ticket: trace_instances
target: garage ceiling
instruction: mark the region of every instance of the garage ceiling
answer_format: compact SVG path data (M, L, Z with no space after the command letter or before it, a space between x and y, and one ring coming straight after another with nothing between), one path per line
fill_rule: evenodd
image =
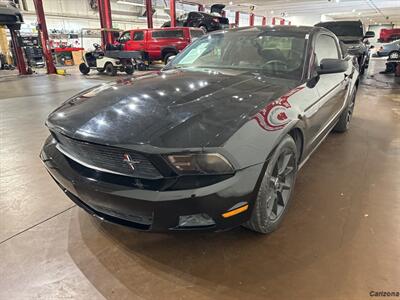
M286 0L250 0L221 0L216 3L222 3L227 5L227 9L238 10L245 12L250 11L250 6L255 5L255 12L257 15L272 16L278 17L284 14L288 17L314 15L324 15L338 20L359 19L366 23L372 24L377 23L388 23L392 22L400 25L400 0L310 0L306 1ZM217 2L210 0L203 0L202 2L207 5L210 5Z

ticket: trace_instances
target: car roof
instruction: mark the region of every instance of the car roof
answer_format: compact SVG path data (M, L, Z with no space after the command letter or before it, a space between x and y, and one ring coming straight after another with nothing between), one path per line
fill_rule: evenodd
M324 28L311 26L306 26L284 25L271 25L273 26L267 25L269 26L251 26L235 28L230 30L232 32L250 32L256 30L257 30L261 32L277 32L298 33L302 33L306 34L309 33L309 34L315 31L323 31L330 32L330 31Z
M194 27L164 27L162 28L139 28L126 30L123 32L140 31L161 31L178 30L199 30L203 31L202 29Z

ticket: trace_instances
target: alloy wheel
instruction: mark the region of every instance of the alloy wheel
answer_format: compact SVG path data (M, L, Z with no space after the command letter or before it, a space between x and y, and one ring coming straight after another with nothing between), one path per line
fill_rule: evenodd
M286 150L281 153L276 162L273 168L269 178L268 183L269 193L267 201L267 214L271 222L276 222L281 216L285 209L290 197L294 181L295 175L295 165L296 167L295 155L292 151Z

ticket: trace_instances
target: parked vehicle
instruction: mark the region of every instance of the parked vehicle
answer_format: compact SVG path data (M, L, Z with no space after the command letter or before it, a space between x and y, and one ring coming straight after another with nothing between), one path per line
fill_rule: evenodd
M134 73L134 60L129 57L124 58L120 57L115 57L107 56L105 52L101 48L100 44L93 44L95 50L90 52L85 53L83 57L83 62L79 65L79 69L81 73L85 75L89 74L90 70L94 69L101 73L105 72L107 75L114 76L116 75L118 71L125 72L130 75Z
M381 29L380 34L380 36L377 42L384 43L390 42L394 40L400 39L400 28L395 28L391 29Z
M361 21L334 21L330 22L322 22L315 25L319 27L323 27L333 32L339 39L349 54L354 55L358 58L359 69L361 74L364 74L366 68L368 68L369 60L369 52L368 54L369 47L366 43L366 39L374 37L375 33L372 31L367 31L364 35L363 25Z
M205 230L225 230L242 224L255 231L269 233L277 228L286 212L292 197L297 172L332 129L341 133L348 129L353 112L359 79L355 59L349 56L343 59L338 39L333 33L323 28L288 26L260 27L242 28L213 33L196 41L183 51L162 70L146 76L117 83L104 84L82 92L64 103L49 116L46 123L51 133L41 152L41 158L50 174L70 198L89 213L107 221L153 231L200 229Z
M184 14L177 18L176 22L177 26L186 27L194 27L201 28L205 32L209 32L217 30L225 29L229 28L229 19L221 16L221 13L225 5L216 4L211 7L211 13L207 13L203 12L195 11ZM170 21L163 23L162 27L170 27L171 22Z
M177 27L175 28L149 29L137 29L123 32L115 45L122 45L122 49L126 51L143 51L149 61L162 60L167 64L169 57L174 56L184 49L191 42L204 35L203 31L196 28Z
M380 57L384 56L388 56L390 52L398 50L400 50L400 39L398 40L397 40L387 44L383 44L376 52L376 56Z
M9 3L5 2L0 2L0 25L6 25L13 28L18 30L23 22L23 17L19 9Z

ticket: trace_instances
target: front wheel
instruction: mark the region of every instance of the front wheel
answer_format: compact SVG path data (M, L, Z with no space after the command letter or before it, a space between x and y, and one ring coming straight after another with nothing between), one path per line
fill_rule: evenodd
M357 88L355 88L350 101L346 108L341 114L338 121L333 130L336 132L342 133L345 132L349 129L354 110Z
M259 189L250 220L243 224L243 226L254 231L265 234L270 233L277 229L283 218L286 212L292 196L298 165L297 167L298 156L296 143L290 135L286 135L276 148L269 160L264 176Z
M132 63L128 63L127 65L126 63L125 70L126 74L131 75L134 73L134 67Z
M85 63L81 63L79 66L79 69L82 74L85 75L89 74L90 70L90 69Z

